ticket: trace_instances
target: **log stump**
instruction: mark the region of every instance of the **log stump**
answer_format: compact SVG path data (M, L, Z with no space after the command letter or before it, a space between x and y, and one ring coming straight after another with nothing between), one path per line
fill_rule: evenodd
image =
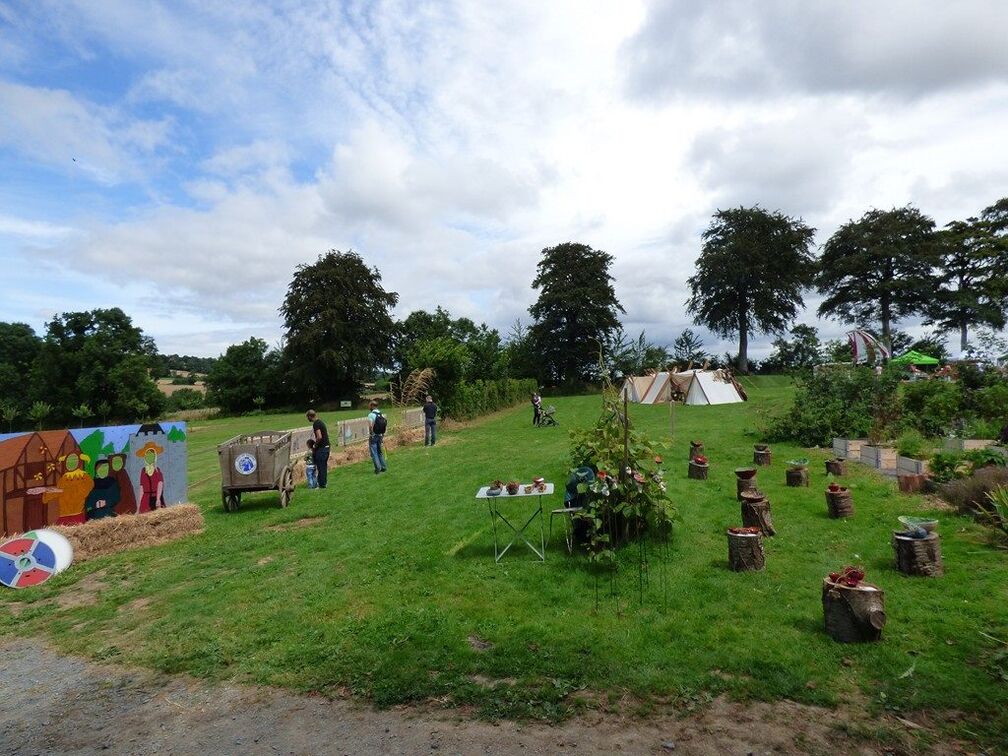
M835 476L842 476L846 474L846 467L845 460L838 458L825 461L826 473Z
M754 448L753 460L755 465L760 466L768 466L771 464L772 454L770 447L764 444L756 444Z
M691 441L690 444L689 460L693 460L695 457L704 455L704 445L702 441Z
M731 570L736 572L745 571L759 571L765 568L765 556L761 534L733 533L727 532L728 544L728 563Z
M770 537L776 534L771 515L770 502L762 492L754 489L743 492L741 507L741 517L744 527L759 527L763 535Z
M854 510L851 493L848 488L843 487L836 491L826 490L826 501L830 517L835 519L849 517L854 514Z
M923 490L926 476L921 474L904 474L897 476L898 488L901 493L916 493Z
M892 544L894 551L895 565L898 571L906 575L928 577L935 577L943 575L943 568L939 534L932 532L925 538L914 538L897 531L893 533Z
M786 485L789 487L809 487L809 472L807 468L791 468L786 470Z
M862 583L855 587L839 585L824 577L822 589L822 596L825 630L834 640L845 643L875 641L880 640L886 620L884 608L884 592L870 584Z
M706 480L708 477L709 464L699 464L692 460L689 461L688 475L689 479Z
M738 468L735 470L737 491L737 500L741 502L743 491L755 489L757 487L756 468L752 467L748 468Z

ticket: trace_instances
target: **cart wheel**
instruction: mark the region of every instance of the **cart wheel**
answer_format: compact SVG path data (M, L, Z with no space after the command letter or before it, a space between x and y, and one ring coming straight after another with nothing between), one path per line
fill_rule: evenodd
M225 511L230 512L236 512L240 505L240 492L229 492L224 495L224 503Z
M290 504L294 489L292 468L288 466L282 472L278 488L280 492L280 504L281 508L285 508Z

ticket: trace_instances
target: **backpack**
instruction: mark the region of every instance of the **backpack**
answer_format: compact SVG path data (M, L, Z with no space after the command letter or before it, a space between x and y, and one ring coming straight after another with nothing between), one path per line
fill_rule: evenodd
M381 435L385 433L387 428L387 418L378 410L376 410L376 416L373 422L373 427L372 432L377 435Z

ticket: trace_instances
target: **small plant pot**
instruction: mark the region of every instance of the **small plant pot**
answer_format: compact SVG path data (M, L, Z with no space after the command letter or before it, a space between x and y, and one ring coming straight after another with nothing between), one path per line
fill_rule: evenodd
M826 460L825 465L826 473L835 476L842 476L846 474L846 464L844 459L840 458L836 458L834 459Z
M499 496L502 492L502 488L498 487L492 487L487 490L487 496Z
M705 463L700 465L693 460L689 461L688 476L690 479L705 480L708 478L709 465Z
M510 495L516 495L520 488L520 484L514 483L516 484L508 484L506 487L507 493Z
M704 455L704 445L702 441L691 441L690 446L689 459L692 460L698 456Z
M772 459L772 452L769 445L763 444L754 445L753 461L756 466L770 466Z
M752 467L735 469L736 480L737 500L741 501L743 492L757 487L757 468Z

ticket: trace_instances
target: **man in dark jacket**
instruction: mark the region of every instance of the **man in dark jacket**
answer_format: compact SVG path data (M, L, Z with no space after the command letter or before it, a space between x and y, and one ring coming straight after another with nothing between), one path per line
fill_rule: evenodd
M326 425L318 416L314 409L309 409L306 414L307 419L312 423L312 436L315 443L312 452L313 461L316 467L316 472L319 489L325 489L327 482L328 461L330 454L330 442Z
M425 446L433 446L436 441L436 424L437 406L433 401L431 395L427 395L425 404L423 406L422 411L424 416L425 436Z

